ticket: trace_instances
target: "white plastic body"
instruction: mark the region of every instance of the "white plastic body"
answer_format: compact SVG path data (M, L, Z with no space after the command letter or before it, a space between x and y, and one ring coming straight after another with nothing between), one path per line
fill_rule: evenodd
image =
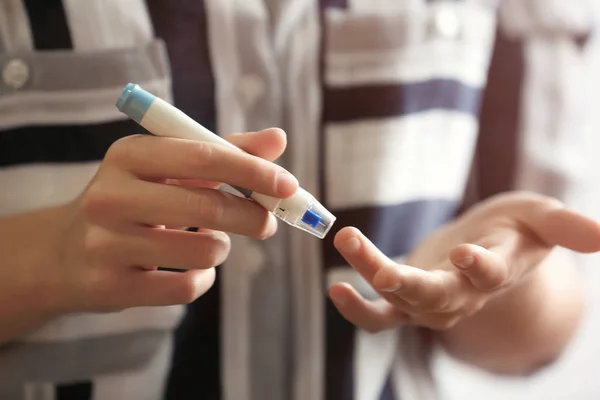
M214 143L241 150L224 139L199 124L180 110L163 100L157 97L151 105L140 124L150 132L157 136L161 136ZM281 219L290 224L296 226L297 221L301 218L314 201L313 196L300 187L292 197L285 199L277 198L254 192L249 197Z

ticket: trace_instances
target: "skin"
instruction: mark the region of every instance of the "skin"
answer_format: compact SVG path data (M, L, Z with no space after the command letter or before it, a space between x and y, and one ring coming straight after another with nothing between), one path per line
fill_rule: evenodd
M382 297L374 301L365 300L349 285L342 283L330 287L330 296L343 316L358 326L372 332L394 328L402 324L412 324L435 330L440 341L451 354L474 365L497 373L521 375L531 373L559 356L576 330L582 313L582 285L570 260L559 248L585 253L600 251L600 224L563 206L556 200L531 193L506 193L480 203L464 215L435 232L410 254L405 265L397 265L384 255L355 228L343 228L335 238L335 245L353 267Z
M215 280L214 267L225 261L230 249L230 241L225 231L263 239L273 236L277 228L275 217L253 202L216 190L215 181L241 186L270 196L289 197L297 190L298 181L286 171L270 161L280 156L286 145L286 135L278 128L260 132L229 136L228 140L250 154L218 145L144 135L127 137L115 143L109 150L95 177L81 195L68 204L6 218L0 220L0 253L4 261L0 264L0 344L16 338L58 316L76 312L108 312L139 306L160 306L189 303L207 291ZM188 270L184 273L157 271L155 265ZM182 231L181 226L201 226L200 232Z
M226 259L231 244L225 231L265 239L276 233L277 224L273 216L252 202L217 191L215 181L238 185L272 196L289 197L297 190L298 182L282 168L270 162L280 156L286 145L285 134L276 128L256 133L232 135L227 139L250 154L246 154L217 145L148 136L131 136L113 144L95 177L81 195L68 204L0 219L0 318L0 344L16 338L63 314L78 312L106 312L141 306L158 306L189 303L207 291L215 281L214 267ZM414 324L437 330L441 342L455 356L489 370L506 373L527 373L558 356L577 327L582 308L581 285L568 259L561 258L555 248L562 247L580 252L600 251L600 227L596 222L563 207L554 200L528 193L511 193L483 202L424 241L409 257L406 265L395 265L354 228L343 228L336 236L335 245L352 266L382 295L380 301L366 302L350 285L334 284L329 293L343 315L358 326L373 332L404 324ZM155 265L188 270L184 274L156 270ZM201 226L200 232L183 232L182 226Z

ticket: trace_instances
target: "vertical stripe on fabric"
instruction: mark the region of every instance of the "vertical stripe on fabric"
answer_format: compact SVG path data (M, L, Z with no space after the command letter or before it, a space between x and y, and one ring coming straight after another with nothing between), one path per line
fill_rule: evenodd
M30 28L26 9L23 0L5 0L0 3L0 52L22 52L31 51L33 47L33 40L31 36Z
M72 49L73 45L67 18L62 0L43 0L43 7L38 0L24 0L29 17L34 46L38 50Z
M396 398L394 393L393 382L391 375L388 377L380 395L379 400L395 400Z
M326 308L326 357L325 380L326 386L325 391L327 400L350 400L354 399L354 370L355 356L354 352L356 336L356 328L341 316L332 302L327 299Z
M216 131L215 85L209 50L208 25L205 1L179 2L175 5L161 0L147 0L147 6L154 28L155 34L166 42L172 69L178 72L172 76L174 102L177 107L210 130ZM209 291L187 307L187 314L175 334L175 346L172 361L172 366L165 394L165 399L199 398L215 400L221 398L221 349L220 345L221 281L218 268L216 284Z
M153 23L156 35L164 40L167 45L172 70L177 71L172 78L175 103L181 110L210 130L216 131L215 86L209 51L208 32L208 24L204 0L178 2L176 6L169 2L161 0L147 0L148 9Z
M355 396L354 386L356 327L344 319L330 299L325 299L325 400L353 400ZM327 116L325 112L327 95L326 74L326 61L328 37L326 11L330 8L348 8L348 0L320 0L321 47L320 52L319 70L322 90L321 95L323 103L320 116L321 124L319 131L318 146L319 180L319 191L318 196L323 204L328 208L328 200L326 194L326 186L327 182L325 169L326 161L325 156L327 152L325 135ZM333 243L335 232L330 232L322 243L323 265L325 269L332 264L331 256L327 256L334 250ZM339 229L339 220L334 229Z
M510 190L514 187L518 165L518 155L520 120L520 114L522 107L522 93L525 65L522 43L519 39L510 39L499 27L496 34L496 38L485 90L482 96L478 142L473 166L474 170L470 184L472 195L465 198L465 203L460 207L464 210L477 202L496 194Z

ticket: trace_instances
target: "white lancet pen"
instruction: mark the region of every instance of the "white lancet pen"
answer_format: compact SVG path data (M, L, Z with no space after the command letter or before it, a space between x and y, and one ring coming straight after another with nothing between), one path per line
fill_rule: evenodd
M216 134L206 128L169 103L143 89L138 85L130 83L124 89L116 104L117 108L155 136L160 136L215 143L241 150ZM275 198L241 188L235 187L237 191L256 202L282 220L291 225L322 239L327 235L334 223L336 218L308 192L300 187L292 197L285 199Z

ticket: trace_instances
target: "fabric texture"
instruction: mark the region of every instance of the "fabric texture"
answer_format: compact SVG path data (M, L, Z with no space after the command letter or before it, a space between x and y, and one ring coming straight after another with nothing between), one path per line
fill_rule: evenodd
M0 1L0 216L63 203L77 196L93 176L107 149L117 139L140 130L116 110L114 103L125 83L135 82L175 105L208 128L222 135L279 126L287 131L289 148L279 162L295 174L304 188L316 195L339 219L324 242L282 225L277 236L263 243L233 235L231 256L219 271L216 287L186 309L179 307L134 309L107 315L69 315L0 350L0 398L20 400L102 399L349 400L427 400L437 398L429 364L434 347L427 331L409 328L375 334L359 331L342 319L326 296L327 286L340 280L354 284L366 297L376 296L332 247L335 230L347 225L357 226L392 259L400 261L428 234L480 199L502 190L525 188L562 196L582 169L572 145L573 135L584 134L587 128L573 124L580 118L577 94L585 82L566 80L580 69L592 22L585 18L586 1L569 2L569 18L558 20L547 14L545 1L425 0L209 0L199 1L124 0Z

